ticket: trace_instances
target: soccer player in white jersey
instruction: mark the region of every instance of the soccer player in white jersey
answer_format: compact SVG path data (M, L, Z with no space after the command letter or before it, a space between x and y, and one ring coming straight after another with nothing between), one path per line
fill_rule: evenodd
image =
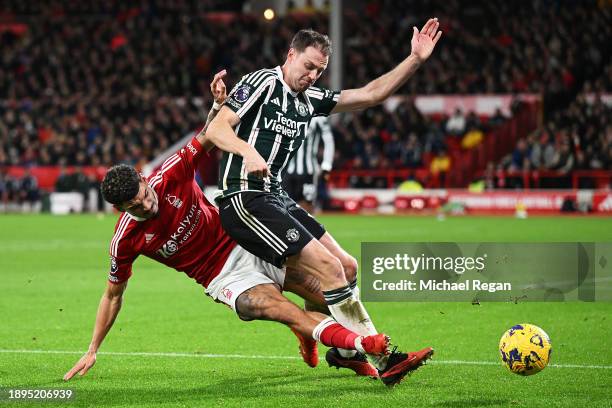
M441 35L437 18L427 21L420 31L414 26L411 42L411 53L392 70L360 88L336 92L312 86L327 66L331 50L329 38L312 30L301 30L294 36L284 64L271 69L263 69L247 75L235 86L206 133L205 140L211 142L224 151L220 169L218 203L223 226L230 236L248 251L278 267L286 266L303 271L319 280L329 311L337 321L361 334L373 334L378 333L360 300L356 284L357 263L318 222L285 194L281 187L281 175L288 161L302 144L310 118L317 116L326 116L332 113L360 110L382 103L402 86L430 56ZM393 353L388 356L372 358L384 383L394 385L432 355L433 350L428 348L420 353ZM341 366L351 358L351 353L331 350L327 360Z

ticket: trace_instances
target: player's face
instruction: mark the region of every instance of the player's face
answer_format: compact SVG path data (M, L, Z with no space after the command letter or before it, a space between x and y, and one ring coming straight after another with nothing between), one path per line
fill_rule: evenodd
M313 85L327 67L329 58L318 49L314 47L307 47L303 52L299 52L294 49L290 49L288 55L288 60L290 69L288 71L289 77L287 82L293 91L300 92L304 91Z
M121 207L121 209L136 217L149 219L157 215L158 209L158 198L155 192L148 184L144 178L141 178L139 192L133 199L125 203Z

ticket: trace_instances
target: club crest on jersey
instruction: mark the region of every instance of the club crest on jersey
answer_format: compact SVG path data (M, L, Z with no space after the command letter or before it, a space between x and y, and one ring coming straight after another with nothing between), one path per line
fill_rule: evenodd
M231 300L233 294L232 291L227 288L224 288L221 292L224 297L228 300Z
M183 205L183 201L173 195L166 195L165 199L173 206L178 209Z
M234 97L238 102L243 103L247 100L250 94L250 90L249 86L245 84L236 89L234 96Z
M178 251L178 244L173 240L169 240L156 252L165 258L168 258Z
M300 237L299 231L298 231L294 228L290 228L292 229L287 230L286 235L286 239L290 242L294 243L298 241Z
M297 111L300 116L304 117L308 115L308 109L305 104L304 104L300 102L298 103L297 104Z

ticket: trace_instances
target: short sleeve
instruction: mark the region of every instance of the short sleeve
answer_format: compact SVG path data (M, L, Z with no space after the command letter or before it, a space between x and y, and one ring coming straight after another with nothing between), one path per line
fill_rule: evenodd
M224 103L224 105L231 109L241 118L253 109L258 107L266 99L266 94L272 90L276 81L276 77L272 70L260 70L244 76L240 82L234 86Z
M131 260L124 257L117 257L110 255L110 269L109 273L108 280L112 283L118 284L127 281L131 277L132 273L132 265L135 259L135 257Z
M124 213L120 218L117 224L116 230L110 245L110 267L108 279L111 283L119 284L126 281L131 277L132 271L132 265L138 256L138 254L128 234L129 228L129 223L133 222L128 214Z
M313 108L313 116L328 116L336 105L340 96L340 92L311 86L305 92L306 96L308 97L309 101Z

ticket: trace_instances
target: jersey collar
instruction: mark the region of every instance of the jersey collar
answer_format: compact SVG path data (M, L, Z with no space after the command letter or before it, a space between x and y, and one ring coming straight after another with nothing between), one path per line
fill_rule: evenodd
M284 80L283 78L283 74L282 70L280 66L276 66L276 68L275 69L278 77L286 91L290 93L294 98L295 97L299 94L296 92L294 92Z
M129 213L127 213L128 217L138 222L146 221L146 218L144 218L138 217Z

